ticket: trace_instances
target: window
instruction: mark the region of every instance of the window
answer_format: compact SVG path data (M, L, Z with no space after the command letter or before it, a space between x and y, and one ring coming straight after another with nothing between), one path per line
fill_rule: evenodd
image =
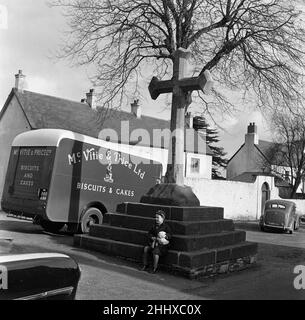
M200 159L196 158L191 158L191 173L199 173L200 171Z
M270 208L284 209L287 207L283 206L285 205L279 204L274 203L270 205Z
M284 179L285 181L290 182L290 176L289 171L285 170L285 174Z

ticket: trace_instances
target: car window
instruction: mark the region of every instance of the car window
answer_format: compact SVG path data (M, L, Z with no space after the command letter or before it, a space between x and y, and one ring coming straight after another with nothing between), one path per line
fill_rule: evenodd
M271 205L270 203L270 208L285 209L286 209L286 206L281 204L273 203Z

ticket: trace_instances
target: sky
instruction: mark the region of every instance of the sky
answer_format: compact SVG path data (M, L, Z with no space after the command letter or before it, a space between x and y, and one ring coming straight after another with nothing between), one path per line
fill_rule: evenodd
M50 8L45 0L0 0L0 109L3 106L15 82L15 74L21 69L26 76L27 90L77 101L81 101L92 86L89 78L90 72L89 68L72 66L70 62L56 59L55 54L63 39L63 31L67 28L65 20L61 13L59 8ZM219 144L227 153L228 159L234 154L243 142L247 127L250 122L255 122L258 127L259 138L265 140L273 140L267 122L259 111L240 104L240 110L232 116L216 117L216 121L223 130L218 127L220 140ZM154 101L150 99L147 91L144 95L144 100L140 102L143 114L165 119L170 119L170 110L164 107L163 103L158 100ZM125 111L130 110L130 106L122 106Z

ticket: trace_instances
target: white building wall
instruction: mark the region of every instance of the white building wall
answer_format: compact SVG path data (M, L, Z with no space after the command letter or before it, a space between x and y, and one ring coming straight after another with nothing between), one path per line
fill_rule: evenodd
M247 172L247 154L245 146L244 145L236 155L235 153L235 155L228 164L226 169L226 173L227 179L231 179L239 175L244 172Z
M186 172L185 176L188 177L192 177L212 179L212 156L199 154L187 153L186 156L186 163L185 168L186 166ZM192 171L192 159L200 159L199 172L196 172Z
M299 200L293 199L289 200L288 198L288 201L293 201L296 205L296 209L297 213L302 214L304 215L305 213L305 200Z
M26 131L30 130L30 127L18 102L16 98L13 97L2 118L0 122L0 148L1 152L0 163L0 200L2 195L7 168L9 158L10 154L11 146L13 139L19 134Z

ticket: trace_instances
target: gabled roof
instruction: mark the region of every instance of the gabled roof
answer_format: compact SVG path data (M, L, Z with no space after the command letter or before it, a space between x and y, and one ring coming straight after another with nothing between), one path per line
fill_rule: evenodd
M233 155L234 156L230 156L232 157L228 160L228 163L236 156L243 147L245 144L242 144L239 148Z
M229 179L233 181L238 181L250 183L254 183L256 180L258 175L259 176L269 176L274 177L275 175L271 173L265 172L243 172L243 173L239 175Z
M275 185L277 187L291 187L291 185L281 177L273 173L267 172L245 172L235 177L230 179L230 180L235 181L239 181L249 183L254 183L256 180L258 176L267 176L274 177Z
M97 138L102 129L110 128L116 131L120 142L121 130L121 121L129 121L129 133L136 129L144 129L148 131L152 141L153 133L153 129L165 129L170 127L170 121L142 115L139 119L131 113L114 109L108 110L104 108L98 108L98 111L92 110L88 104L42 94L26 91L21 92L13 88L0 114L0 120L5 112L13 96L16 96L22 110L32 129L52 128L69 130L86 135ZM207 145L206 148L206 154L212 155L213 153ZM138 145L146 145L140 141L137 142ZM153 140L149 146L153 147ZM197 149L195 143L195 154ZM197 133L194 136L198 138Z
M277 144L273 142L263 140L259 140L259 142L257 146L261 152L265 155L267 155L269 151L270 150L277 146Z
M260 153L266 160L270 165L279 165L282 161L282 159L279 159L280 153L279 151L284 152L285 146L282 145L278 143L263 140L259 140L258 144L254 145ZM228 163L238 154L243 147L244 147L245 143L239 147L239 148L233 155L229 160ZM274 155L274 152L276 152L277 156Z
M271 142L269 141L259 140L259 144L255 146L257 147L257 148L262 154L269 163L271 165L276 165L289 166L288 162L287 164L287 159L283 157L283 154L287 152L287 150L286 146L280 143Z

